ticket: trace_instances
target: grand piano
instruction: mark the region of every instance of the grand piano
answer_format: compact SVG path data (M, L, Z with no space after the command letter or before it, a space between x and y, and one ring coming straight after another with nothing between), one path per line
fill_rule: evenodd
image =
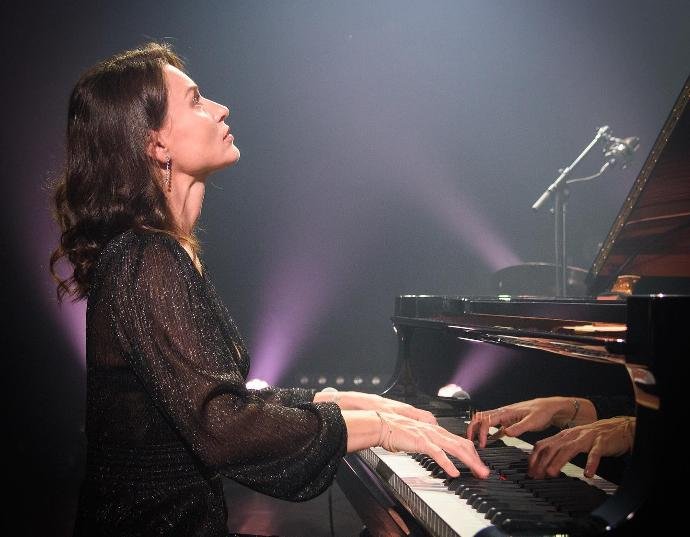
M491 483L473 479L468 471L458 480L451 480L427 457L372 448L347 456L336 480L364 522L363 535L467 536L472 535L626 535L663 534L661 527L682 528L683 497L669 493L669 484L685 475L683 452L678 453L678 389L681 360L687 357L690 314L690 105L690 77L686 82L587 276L588 295L579 299L524 296L474 297L452 296L397 296L392 322L399 342L396 370L382 394L432 411L444 427L463 435L471 412L535 397L553 395L626 397L635 402L636 427L632 455L610 462L615 470L587 480L574 459L555 480L512 480L512 468L522 468L536 436L501 440L479 451L492 470ZM462 386L455 397L437 397L439 388L450 383Z

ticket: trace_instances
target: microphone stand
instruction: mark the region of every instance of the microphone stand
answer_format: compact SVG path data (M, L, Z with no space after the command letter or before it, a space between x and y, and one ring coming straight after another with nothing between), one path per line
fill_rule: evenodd
M568 194L567 185L567 178L576 166L609 131L609 126L603 126L598 129L594 138L571 164L565 168L559 170L560 174L556 179L543 193L532 206L533 211L537 211L552 194L554 198L554 229L556 269L556 289L558 297L565 297L567 293L567 270L566 247L566 210Z

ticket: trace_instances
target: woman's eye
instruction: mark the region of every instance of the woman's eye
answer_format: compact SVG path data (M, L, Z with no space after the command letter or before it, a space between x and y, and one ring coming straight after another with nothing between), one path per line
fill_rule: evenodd
M199 93L195 93L193 97L193 103L195 104L199 104L201 100L201 97Z

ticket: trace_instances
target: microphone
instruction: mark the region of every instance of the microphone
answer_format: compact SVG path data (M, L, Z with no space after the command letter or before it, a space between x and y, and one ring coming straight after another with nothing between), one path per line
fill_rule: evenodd
M625 169L632 159L634 153L639 147L639 137L617 138L609 135L605 138L610 142L604 149L604 155L607 160L602 167L600 173L602 173L607 169L614 166L620 162L621 168Z

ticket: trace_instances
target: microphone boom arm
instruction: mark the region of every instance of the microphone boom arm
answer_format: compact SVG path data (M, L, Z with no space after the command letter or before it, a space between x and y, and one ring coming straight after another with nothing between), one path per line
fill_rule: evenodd
M576 159L567 167L563 169L558 177L543 193L532 206L533 211L537 211L545 202L561 185L576 166L591 150L609 130L609 126L603 126L598 129L597 133L593 139Z
M567 178L580 161L584 158L599 141L609 133L609 126L602 126L597 131L596 135L575 160L568 166L560 171L560 175L556 179L544 192L532 206L533 211L538 210L553 193L554 197L555 245L556 293L558 297L567 297L567 270L565 225L566 219L566 202L567 194L566 190Z

